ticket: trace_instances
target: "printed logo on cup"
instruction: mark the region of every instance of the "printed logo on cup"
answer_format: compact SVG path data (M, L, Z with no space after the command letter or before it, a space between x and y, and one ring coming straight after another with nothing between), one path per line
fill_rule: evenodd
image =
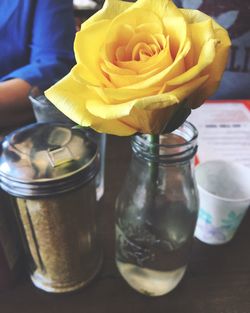
M249 188L250 184L250 168L235 163L219 160L205 162L198 165L195 172L198 186L200 201L200 206L198 219L195 232L195 236L202 241L209 244L222 244L230 241L233 237L245 215L250 204L250 192Z

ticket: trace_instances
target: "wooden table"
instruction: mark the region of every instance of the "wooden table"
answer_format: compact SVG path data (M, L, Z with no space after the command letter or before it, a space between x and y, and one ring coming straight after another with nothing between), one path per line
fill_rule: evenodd
M228 244L216 247L207 245L195 240L188 270L182 281L177 288L166 296L151 298L144 296L131 289L120 276L115 266L114 259L114 202L126 172L130 156L130 148L128 138L109 137L107 149L106 178L106 191L99 208L102 222L101 231L104 250L104 263L101 272L90 285L76 293L65 295L56 295L44 293L33 287L27 276L12 289L0 294L0 313L113 313L226 313L250 313L250 213L246 216L235 238Z

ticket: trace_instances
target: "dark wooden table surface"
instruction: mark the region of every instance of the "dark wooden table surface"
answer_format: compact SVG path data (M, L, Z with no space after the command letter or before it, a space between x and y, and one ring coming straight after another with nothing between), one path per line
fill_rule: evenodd
M130 156L130 148L128 138L109 137L107 148L106 179L106 191L99 208L102 222L101 228L102 240L104 248L104 262L101 272L91 284L74 294L60 295L49 294L36 289L26 277L19 281L15 287L0 294L0 313L122 313L215 313L250 313L250 213L246 216L235 238L228 244L221 246L210 246L195 240L188 270L182 281L176 289L167 295L156 298L145 297L130 288L120 276L115 266L114 259L114 202L126 172Z

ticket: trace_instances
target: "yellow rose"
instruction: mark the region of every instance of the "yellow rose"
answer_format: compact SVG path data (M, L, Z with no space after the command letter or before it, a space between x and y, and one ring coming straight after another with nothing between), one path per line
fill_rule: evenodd
M76 36L74 47L77 64L68 75L45 92L50 101L54 103L58 109L78 124L93 127L96 131L119 135L130 135L137 132L148 133L160 133L178 107L185 102L192 108L200 106L217 88L226 64L230 42L227 32L208 16L196 10L178 9L171 0L139 0L134 3L117 0L106 0L103 8L84 23Z

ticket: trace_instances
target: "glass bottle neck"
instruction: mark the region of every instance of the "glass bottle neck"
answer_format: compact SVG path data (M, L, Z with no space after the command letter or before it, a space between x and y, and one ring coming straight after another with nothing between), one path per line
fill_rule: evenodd
M198 132L194 126L190 122L185 122L183 125L171 133L157 136L153 135L137 135L133 137L132 142L132 149L135 155L141 159L151 162L167 164L171 164L175 163L184 162L191 160L195 154L197 150L197 142Z

